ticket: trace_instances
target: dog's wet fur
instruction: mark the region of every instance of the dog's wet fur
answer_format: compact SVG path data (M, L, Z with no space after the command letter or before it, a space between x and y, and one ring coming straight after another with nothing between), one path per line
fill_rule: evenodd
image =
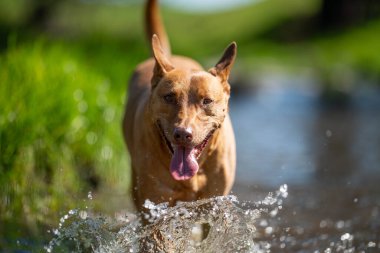
M157 0L149 0L146 9L146 18L147 34L152 46L151 50L153 57L138 65L129 83L128 97L123 123L123 132L130 155L132 168L133 196L137 210L142 211L144 201L148 199L156 203L167 202L172 206L178 201L191 201L229 193L234 182L236 157L234 134L228 112L228 103L230 95L230 87L228 79L236 54L236 43L231 43L224 52L219 62L206 72L198 63L187 57L171 55L169 42L158 12Z

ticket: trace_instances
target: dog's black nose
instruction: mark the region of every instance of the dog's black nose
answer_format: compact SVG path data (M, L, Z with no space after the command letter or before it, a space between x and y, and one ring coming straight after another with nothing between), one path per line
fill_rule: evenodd
M174 133L173 133L175 141L179 144L187 144L191 142L193 138L191 129L189 128L183 128L177 127L174 129Z

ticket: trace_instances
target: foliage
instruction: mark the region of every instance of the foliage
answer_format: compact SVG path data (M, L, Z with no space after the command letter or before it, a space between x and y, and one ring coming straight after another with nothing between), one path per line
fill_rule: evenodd
M16 43L11 37L9 49L0 58L0 109L0 222L16 222L32 229L39 224L50 224L59 217L59 213L77 205L87 192L107 188L126 194L128 190L129 168L121 131L121 116L124 105L126 80L136 60L132 57L122 59L121 54L129 54L116 46L105 51L99 50L95 55L89 43L73 46L66 42L53 42L40 38L30 42Z

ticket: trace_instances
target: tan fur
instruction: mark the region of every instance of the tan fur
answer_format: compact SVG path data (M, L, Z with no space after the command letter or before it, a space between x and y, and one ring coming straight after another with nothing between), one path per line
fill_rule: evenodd
M142 210L142 205L147 198L155 203L168 202L172 205L177 201L190 201L220 195L228 194L233 184L235 172L235 141L232 127L228 113L228 103L230 92L228 77L236 55L236 44L232 43L226 50L220 61L210 70L206 71L194 60L180 56L171 56L168 40L158 14L156 1L150 0L147 5L147 27L148 37L152 38L152 52L154 57L140 64L136 69L130 81L128 93L129 97L123 122L123 133L130 153L132 169L133 197L138 210ZM193 138L189 145L197 146L213 131L215 131L198 159L199 169L198 173L189 180L178 181L173 178L169 171L170 161L172 156L164 139L174 143L173 132L177 126L192 130ZM169 103L163 98L169 94L174 102ZM204 105L204 98L211 99L212 103ZM162 46L158 38L165 41Z

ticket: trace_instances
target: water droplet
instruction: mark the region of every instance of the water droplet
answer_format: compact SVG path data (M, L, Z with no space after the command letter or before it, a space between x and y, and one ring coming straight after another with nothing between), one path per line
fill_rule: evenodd
M275 217L278 213L278 209L276 208L274 209L270 212L270 216L273 217Z
M74 132L76 132L85 127L86 127L87 121L87 119L83 116L78 116L74 118L71 124L72 127Z
M338 221L336 224L336 228L339 229L343 229L345 225L345 222L342 220Z
M113 121L113 120L115 116L115 109L111 107L109 107L104 111L103 116L103 117L106 122L110 122Z
M266 227L265 229L265 233L268 234L272 234L273 230L273 228L271 227Z
M79 213L80 218L82 219L86 219L88 216L87 212L83 210L82 209Z
M111 159L113 155L113 151L111 147L109 146L104 146L101 151L101 157L105 160L109 160Z
M353 236L351 234L347 233L346 233L342 235L340 239L343 241L348 240L352 240L353 238Z
M371 241L369 243L368 241L368 246L369 248L376 247L376 243Z
M96 133L92 132L88 132L86 136L86 140L88 144L92 145L96 143L98 138Z
M87 101L80 101L78 104L78 111L81 113L85 113L87 111L88 107L87 103L85 102Z

